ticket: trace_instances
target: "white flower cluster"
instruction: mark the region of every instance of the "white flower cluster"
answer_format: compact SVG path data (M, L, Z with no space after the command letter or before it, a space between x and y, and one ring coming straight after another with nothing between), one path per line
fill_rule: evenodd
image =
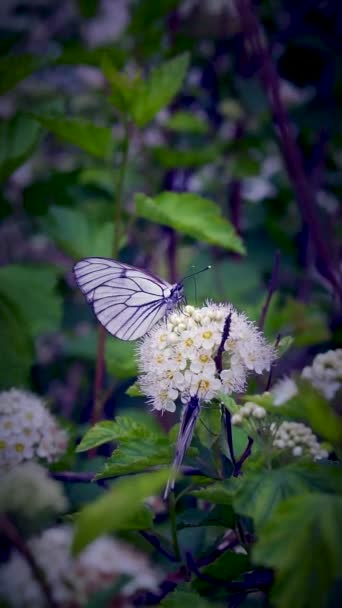
M260 375L264 370L269 370L274 356L273 348L267 344L263 336L251 321L243 314L237 313L230 304L208 304L200 308L185 306L183 310L173 313L155 327L144 337L139 346L138 351L140 370L139 384L142 390L149 398L154 409L161 410L175 411L178 397L185 403L192 396L197 395L200 400L208 402L220 392L227 394L244 391L248 373L253 371ZM222 372L218 375L215 360L222 338L225 321L230 313L231 319L229 333L224 345L222 357Z
M242 424L244 419L249 419L250 417L254 418L258 420L265 418L267 412L263 407L256 404L252 402L246 402L246 404L239 408L239 411L232 416L231 419L232 424L237 426Z
M21 390L12 388L11 390L0 393L0 470L6 470L26 460L41 459L51 462L55 460L65 451L67 444L67 435L58 425L53 417L46 408L41 398L31 393Z
M316 460L328 458L328 451L322 448L317 438L309 427L302 423L298 422L292 422L284 421L277 427L274 422L271 424L270 429L274 437L273 442L273 446L282 450L290 450L294 456L311 455L315 461Z
M271 393L273 397L273 404L277 406L284 404L298 394L298 388L296 383L290 376L285 376L279 380L272 386Z
M124 575L128 575L130 579L120 592L122 599L120 606L127 608L131 605L128 598L138 589L158 590L158 574L152 570L145 556L137 552L129 546L108 536L100 537L86 548L76 559L71 556L72 528L68 526L60 526L46 530L41 536L28 540L28 545L37 563L41 568L51 590L53 598L58 606L78 608L86 604L92 594L104 589ZM15 608L46 608L46 600L39 585L32 575L31 569L21 555L14 550L9 561L0 567L0 597Z
M65 511L67 508L67 500L64 494L62 484L50 478L46 469L37 463L33 462L24 462L17 466L12 468L2 475L0 487L0 512L13 513L26 519L30 519L45 512L58 513Z
M342 385L342 349L338 349L334 350L330 350L324 353L317 355L310 366L305 367L302 372L302 377L310 381L314 387L324 395L327 400L333 399L335 395Z

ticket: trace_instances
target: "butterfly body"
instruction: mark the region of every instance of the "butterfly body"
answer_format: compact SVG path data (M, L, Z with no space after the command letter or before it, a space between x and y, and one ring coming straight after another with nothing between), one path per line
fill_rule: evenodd
M170 284L162 279L150 273L129 265L106 258L93 257L82 260L76 263L74 267L74 272L77 284L91 305L96 316L109 333L123 340L135 340L141 337L146 333L160 320L184 300L183 283Z

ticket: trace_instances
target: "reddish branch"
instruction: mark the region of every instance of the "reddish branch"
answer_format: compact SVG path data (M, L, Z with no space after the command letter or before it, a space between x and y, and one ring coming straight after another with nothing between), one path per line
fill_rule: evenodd
M48 582L43 571L37 563L30 549L21 537L16 528L9 518L6 516L2 516L0 520L0 528L10 542L22 556L29 566L35 579L40 587L42 592L46 599L47 605L51 608L57 608L57 604L54 599Z
M325 275L337 295L342 299L342 285L336 271L335 257L332 253L332 241L329 235L323 233L321 225L316 213L315 200L315 193L304 171L303 162L300 151L297 145L289 117L281 99L278 74L268 48L263 31L251 0L235 0L235 6L240 18L241 27L245 40L245 46L248 53L258 64L260 79L268 97L274 121L276 125L280 148L284 159L285 165L295 193L297 202L304 220L307 222L312 240L316 250L317 258L324 269Z

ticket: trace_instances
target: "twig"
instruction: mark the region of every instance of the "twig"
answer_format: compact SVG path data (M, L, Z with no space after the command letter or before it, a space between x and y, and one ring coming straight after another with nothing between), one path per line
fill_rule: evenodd
M241 456L235 464L233 474L234 477L238 477L240 475L242 466L243 464L251 454L252 452L252 448L254 441L249 435L247 446Z
M9 518L5 515L0 518L0 527L7 538L22 556L30 567L33 575L41 589L43 594L46 598L47 604L50 608L57 608L57 604L54 599L49 583L44 572L37 563L33 554L28 546L21 537L16 528Z
M105 328L101 325L99 325L98 330L97 353L96 357L95 378L94 387L93 406L91 416L91 420L93 424L100 420L103 402L102 394L104 378L105 368L105 348L106 332Z
M164 548L163 548L159 539L154 535L149 532L142 530L138 531L142 537L153 546L156 550L170 561L173 562L177 562L179 561L176 556L172 554Z
M227 339L229 335L231 323L231 316L232 318L231 311L226 317L222 333L221 341L217 351L217 353L214 359L216 367L217 372L219 375L222 371L223 367L222 359L224 350L224 346Z
M252 4L250 0L235 0L235 5L246 41L246 50L258 60L260 79L266 92L277 129L280 147L285 163L286 168L296 196L296 200L302 215L308 225L312 239L316 249L317 258L323 267L327 278L338 296L342 299L342 286L335 270L335 257L330 250L332 241L329 235L322 231L320 223L316 214L315 202L315 194L303 168L303 163L300 151L296 143L291 122L281 99L278 75L267 45L262 27Z
M268 291L266 299L262 309L258 325L260 330L263 330L266 318L271 301L272 297L278 286L279 279L280 257L280 252L278 249L275 253L274 262L270 281L268 287Z

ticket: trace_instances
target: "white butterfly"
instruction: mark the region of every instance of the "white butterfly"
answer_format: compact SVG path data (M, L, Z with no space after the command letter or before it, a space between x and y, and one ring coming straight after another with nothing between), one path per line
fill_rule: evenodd
M97 318L110 334L118 338L131 341L140 338L150 330L154 324L158 322L181 302L184 301L183 283L170 284L156 276L132 266L106 258L92 257L77 262L74 267L74 272L77 284L92 307Z

